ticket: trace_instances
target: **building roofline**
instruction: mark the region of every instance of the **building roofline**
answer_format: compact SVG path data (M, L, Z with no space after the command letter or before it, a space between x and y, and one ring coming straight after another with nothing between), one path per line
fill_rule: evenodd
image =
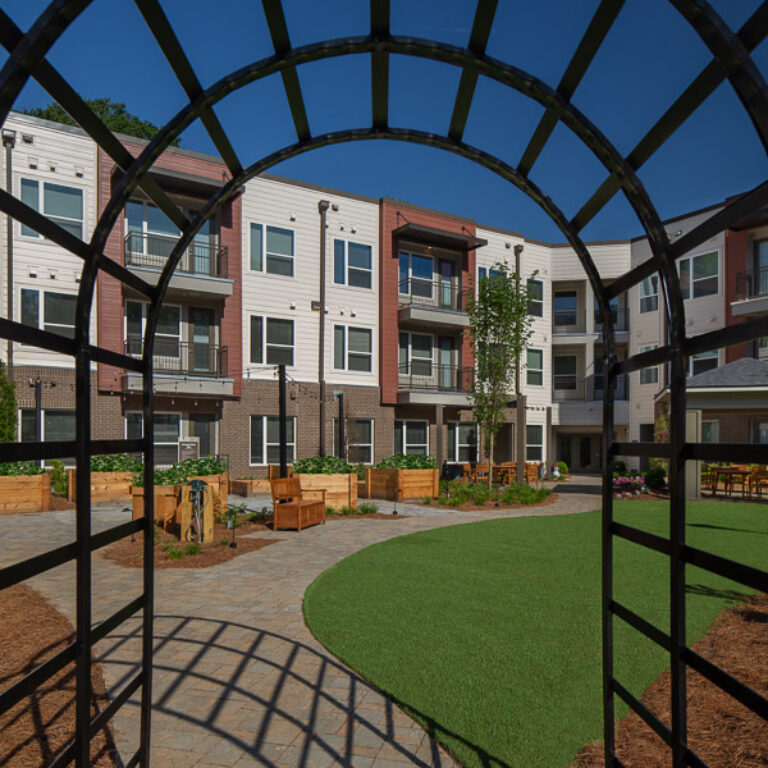
M419 212L425 213L452 219L469 223L476 227L478 226L476 220L470 217L452 213L414 204L406 201L385 196L378 201L383 204L387 204L392 206L405 208Z

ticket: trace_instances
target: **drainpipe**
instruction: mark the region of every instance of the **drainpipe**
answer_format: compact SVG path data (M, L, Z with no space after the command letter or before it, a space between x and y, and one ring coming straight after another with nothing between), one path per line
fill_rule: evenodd
M319 389L319 441L318 452L319 456L325 456L325 431L326 405L325 401L326 395L325 372L325 329L326 293L326 214L330 204L328 200L320 200L317 205L320 216L320 242L319 311L319 341L318 348L319 354L318 367Z
M13 302L13 219L9 213L6 218L7 258L7 319L14 321ZM13 196L13 174L12 167L13 153L16 137L16 131L3 128L2 133L2 141L5 148L6 176L6 191ZM7 377L12 381L13 366L13 340L7 339Z

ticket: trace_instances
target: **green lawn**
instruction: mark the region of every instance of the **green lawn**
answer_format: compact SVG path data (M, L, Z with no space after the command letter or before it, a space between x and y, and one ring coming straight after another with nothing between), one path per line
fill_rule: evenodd
M601 737L600 515L596 512L579 515L495 520L403 536L362 550L323 573L308 589L303 606L310 629L330 651L392 697L421 722L467 766L511 766L553 768L569 764L583 744ZM768 565L768 505L702 502L688 504L687 543L765 569ZM664 630L668 628L668 570L664 557L628 542L616 540L615 597ZM746 588L689 566L688 639L691 645L702 635L722 608L747 594ZM616 619L617 677L638 697L666 666L666 654ZM617 519L662 535L668 534L666 502L616 502Z

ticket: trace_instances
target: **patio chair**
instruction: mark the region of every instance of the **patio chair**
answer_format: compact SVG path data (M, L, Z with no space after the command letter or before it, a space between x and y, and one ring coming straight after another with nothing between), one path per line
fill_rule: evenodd
M468 463L464 463L462 466L462 473L461 478L462 482L469 483L474 482L475 478L475 474L472 465Z
M481 464L476 464L474 470L475 481L478 482L485 481L487 482L490 470L490 467L488 463Z
M320 523L325 524L326 518L325 489L312 490L312 495L321 494L321 499L302 499L302 491L299 477L272 479L270 485L274 511L273 524L273 531L279 528L286 528L295 529L301 532L302 528Z
M538 484L540 478L539 477L538 464L530 462L526 462L525 467L525 480L527 484L532 484L530 483Z
M760 465L755 467L749 477L749 495L751 499L753 493L759 498L761 497L763 488L768 488L768 468L764 465Z
M749 465L733 465L733 469L744 473L744 474L735 473L730 476L730 490L729 495L733 495L737 485L740 486L742 499L746 498L750 491L750 474L746 474L750 472Z

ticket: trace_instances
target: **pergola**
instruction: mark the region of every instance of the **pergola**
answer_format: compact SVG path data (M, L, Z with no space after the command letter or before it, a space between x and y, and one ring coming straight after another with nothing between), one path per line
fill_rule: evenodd
M602 454L602 491L604 732L606 765L621 766L615 754L614 701L618 695L671 747L673 768L706 765L687 745L686 671L689 667L767 720L768 700L686 646L686 565L700 567L757 590L768 591L768 573L690 546L686 542L685 468L688 461L727 459L768 463L768 445L702 444L685 441L686 357L768 334L768 325L761 317L688 339L676 259L768 203L768 181L739 197L672 243L636 172L726 78L768 151L768 89L749 54L768 36L768 3L763 3L737 32L732 30L705 0L669 0L710 50L711 60L626 157L570 100L621 9L624 0L602 0L558 84L554 87L507 62L486 55L498 0L479 0L467 46L391 34L389 0L370 0L370 29L357 36L292 47L281 0L261 0L274 47L274 54L233 72L204 89L158 0L134 0L190 100L134 158L46 59L49 50L90 3L86 0L53 0L25 34L0 9L0 37L10 56L0 74L0 124L4 121L28 79L33 77L124 171L88 242L78 239L5 191L0 191L0 210L83 260L74 339L27 327L8 318L0 319L0 336L73 357L76 371L76 437L75 441L0 444L0 461L39 460L74 454L77 468L76 540L0 571L0 590L72 560L76 562L76 641L0 694L0 714L23 699L67 664L76 660L76 738L50 765L88 765L90 737L141 687L141 744L126 766L149 766L153 607L153 342L160 307L177 263L201 225L250 179L282 161L321 146L373 139L388 139L436 147L467 158L501 176L537 203L555 222L579 258L592 287L602 320L605 369ZM371 125L312 136L297 70L303 64L353 54L370 55ZM244 168L212 107L234 91L257 80L280 74L296 130L283 147ZM389 125L389 55L432 59L462 70L449 125L443 135ZM162 152L199 117L232 175L193 218L184 216L148 173ZM531 98L546 109L516 167L463 140L477 82L481 75ZM155 287L104 256L105 242L131 194L138 187L178 226L182 233ZM572 130L608 172L608 177L570 220L528 176L559 121ZM616 455L666 458L669 462L669 538L664 538L613 520L611 463ZM619 443L614 440L614 383L617 376L658 364L669 365L670 420L669 443ZM145 516L96 535L91 534L90 457L113 452L142 452L146 468ZM613 599L613 543L617 536L665 555L670 567L670 628L658 628ZM613 624L616 616L668 652L671 666L671 729L659 720L614 675ZM579 234L619 191L630 202L650 246L652 257L606 286ZM142 360L91 344L89 331L93 292L100 269L147 297L149 304ZM96 361L143 375L144 438L91 440L90 367ZM143 593L105 621L93 627L91 552L137 531L144 534ZM661 347L617 361L610 300L657 273L664 298L667 342ZM98 716L90 717L91 647L140 610L143 614L142 668Z

